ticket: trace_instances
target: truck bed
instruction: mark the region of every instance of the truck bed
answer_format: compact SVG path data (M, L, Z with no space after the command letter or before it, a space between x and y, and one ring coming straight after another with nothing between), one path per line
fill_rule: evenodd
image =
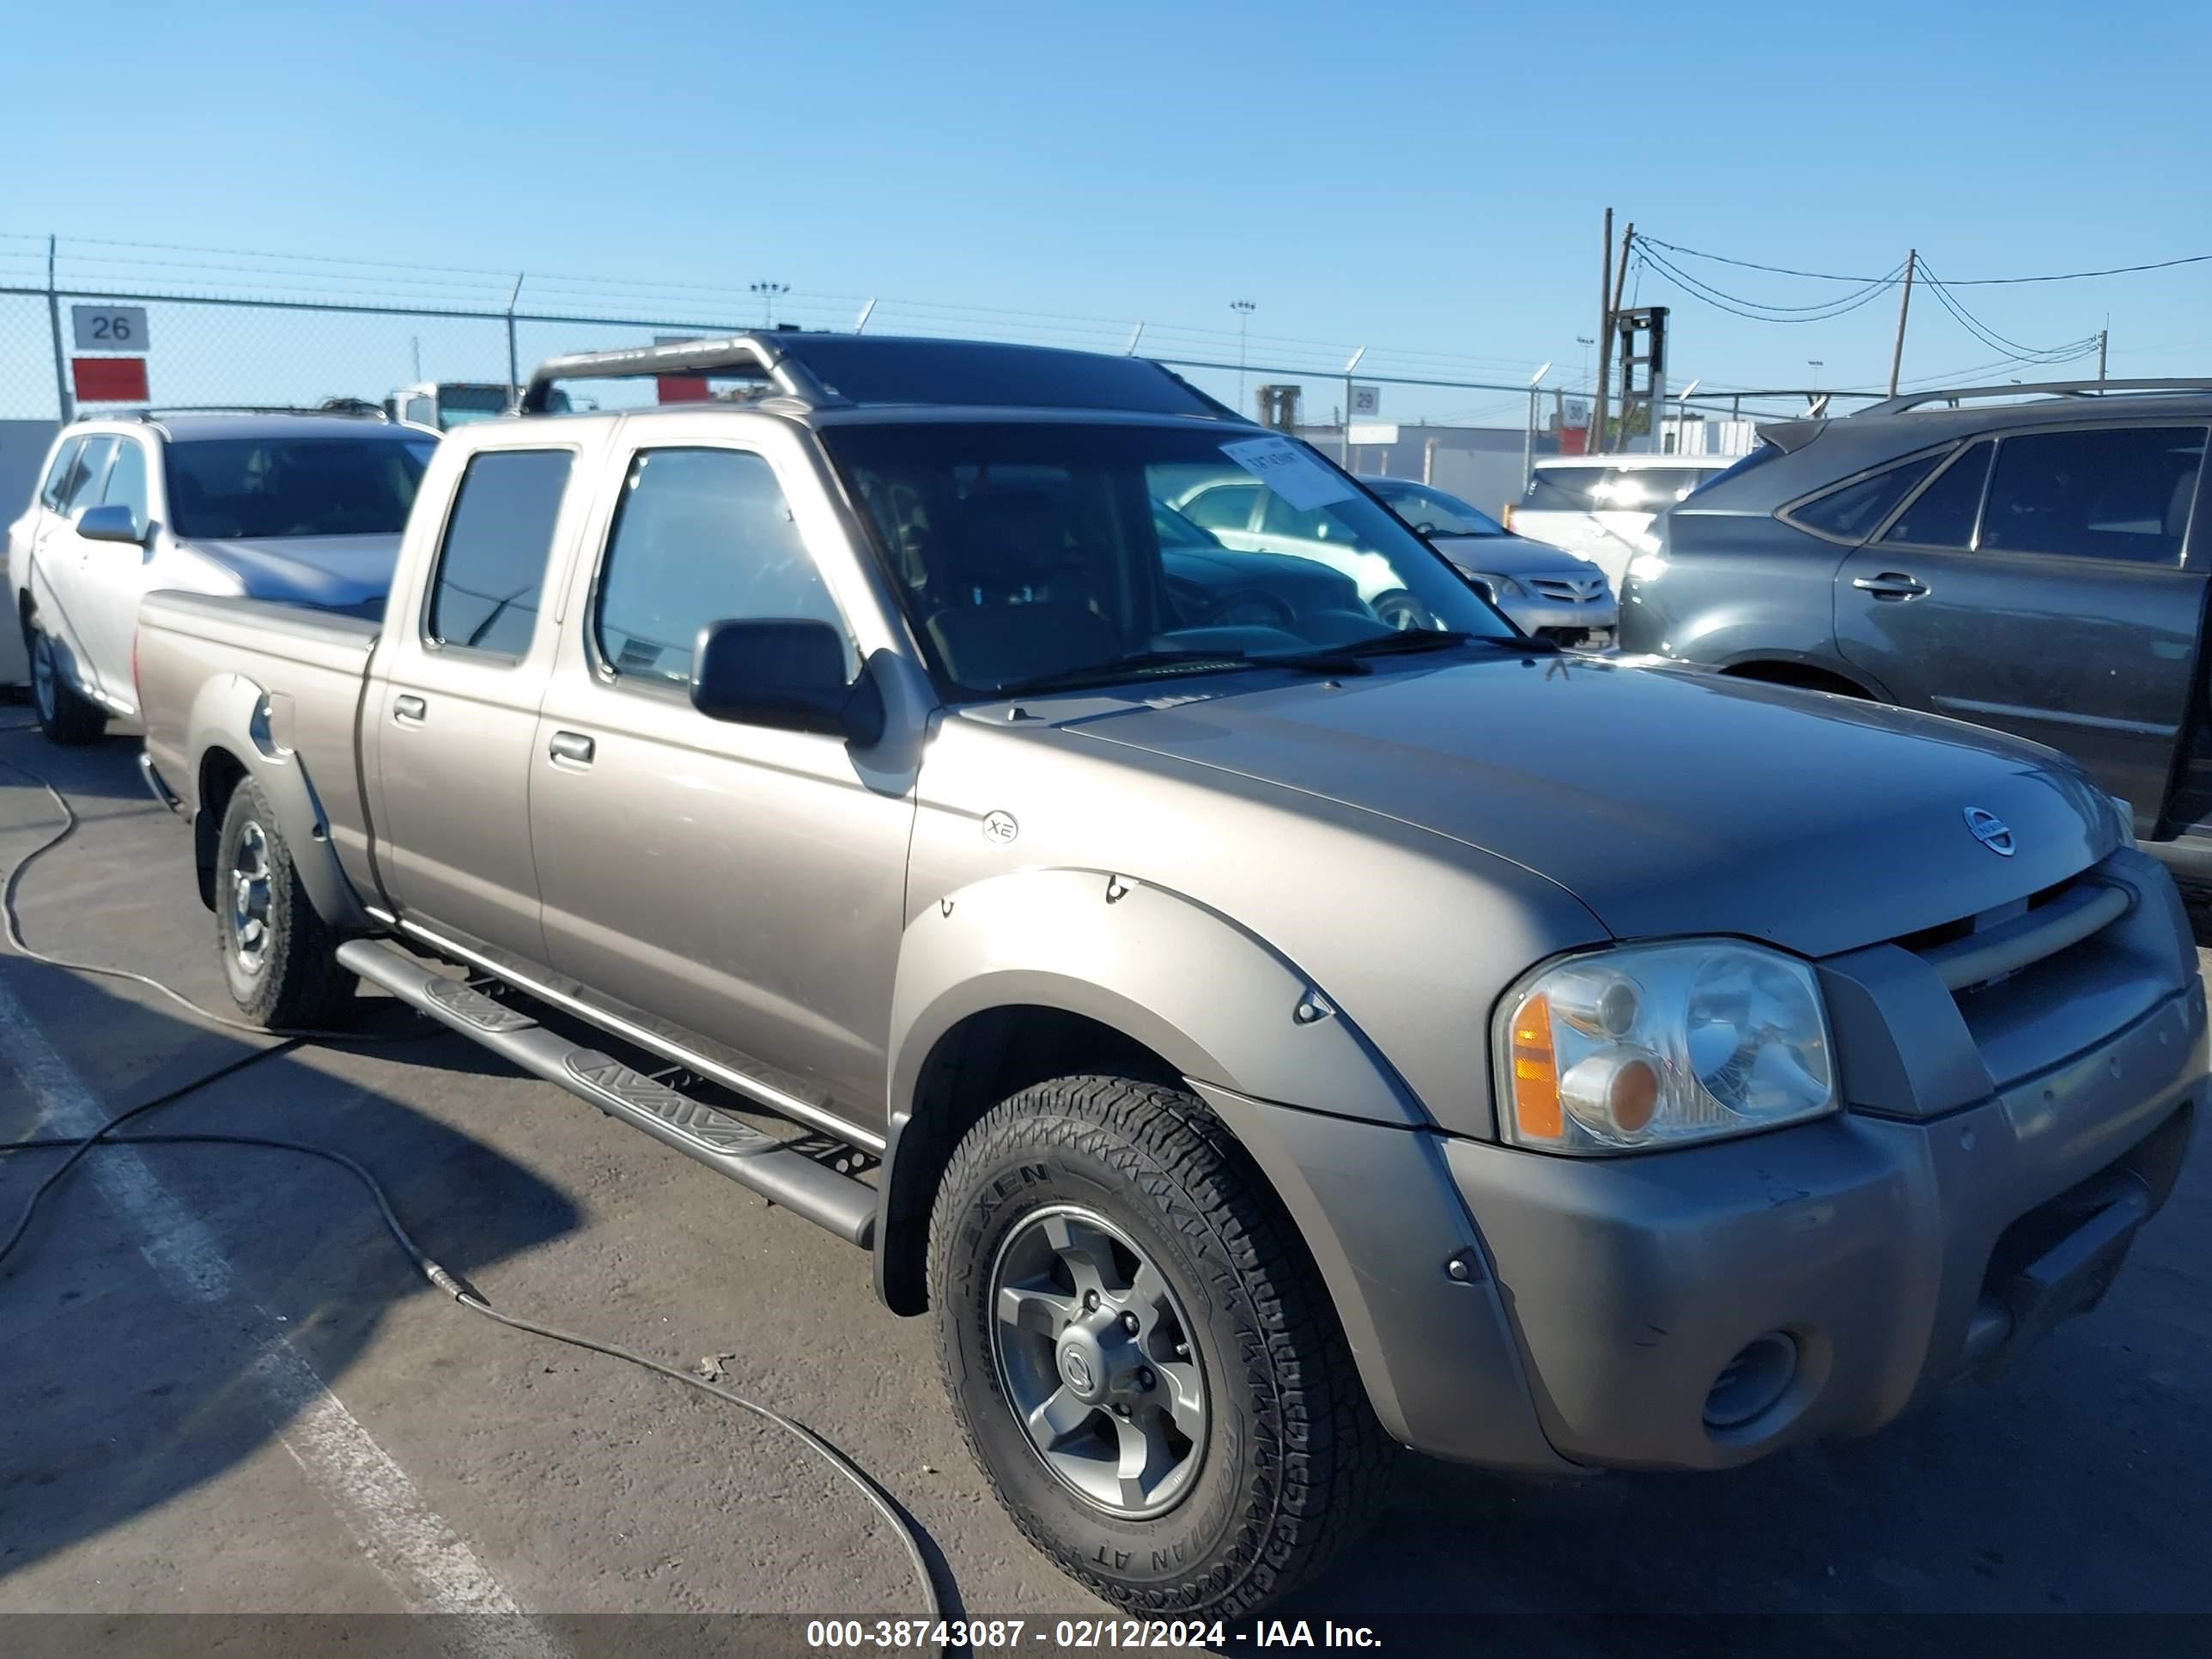
M148 595L140 610L136 667L148 754L190 818L198 812L205 766L211 750L248 738L269 752L294 757L311 781L342 862L351 871L365 871L368 857L366 820L355 756L356 724L369 659L381 626L374 621L270 601L171 592ZM266 702L265 718L250 718L256 702Z

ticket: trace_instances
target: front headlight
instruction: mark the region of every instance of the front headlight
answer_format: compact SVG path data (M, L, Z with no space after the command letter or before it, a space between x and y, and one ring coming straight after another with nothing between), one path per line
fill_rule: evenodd
M1832 1045L1823 1005L1812 969L1802 962L1764 948L1726 939L1622 947L1568 959L1535 974L1508 994L1493 1040L1500 1122L1505 1139L1522 1147L1578 1154L1619 1153L1734 1136L1818 1116L1837 1109Z
M1486 587L1493 597L1525 597L1525 590L1520 583L1514 579L1502 574L1480 572L1467 572L1468 579Z
M1655 581L1663 575L1668 567L1668 562L1662 552L1649 551L1637 553L1627 563L1626 574L1640 582L1646 583Z

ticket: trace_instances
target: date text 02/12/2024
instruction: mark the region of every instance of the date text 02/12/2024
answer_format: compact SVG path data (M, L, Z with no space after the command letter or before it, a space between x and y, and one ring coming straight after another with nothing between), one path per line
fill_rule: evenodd
M805 1631L808 1647L823 1650L931 1648L1018 1649L1027 1644L1049 1644L1055 1651L1090 1652L1114 1650L1221 1650L1232 1643L1259 1648L1377 1648L1382 1643L1372 1627L1304 1620L1255 1620L1248 1630L1234 1630L1224 1621L1083 1618L1057 1620L1049 1626L1024 1619L951 1620L832 1620L810 1621Z

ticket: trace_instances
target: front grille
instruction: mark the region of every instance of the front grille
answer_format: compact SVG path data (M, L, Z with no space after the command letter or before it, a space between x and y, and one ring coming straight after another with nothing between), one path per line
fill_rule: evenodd
M2031 896L2023 906L2003 906L1899 941L1930 964L1954 994L1972 991L2025 970L2092 937L2125 915L2134 902L2129 890L2085 874Z
M1927 963L1948 994L1997 1087L2060 1060L2082 1037L2081 1015L2094 1008L2102 1030L2118 1030L2172 991L2166 975L2147 957L2142 936L2149 922L2135 918L2138 896L2133 884L2094 868L2019 900L1893 940Z
M1605 588L1604 578L1600 575L1589 577L1529 577L1522 579L1534 592L1541 597L1560 602L1574 604L1594 603L1602 597Z

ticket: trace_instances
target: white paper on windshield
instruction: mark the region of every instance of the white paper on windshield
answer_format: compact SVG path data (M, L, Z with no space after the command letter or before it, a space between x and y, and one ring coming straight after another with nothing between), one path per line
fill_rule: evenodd
M1226 458L1261 481L1296 510L1304 511L1355 497L1356 489L1291 440L1278 435L1221 445Z

